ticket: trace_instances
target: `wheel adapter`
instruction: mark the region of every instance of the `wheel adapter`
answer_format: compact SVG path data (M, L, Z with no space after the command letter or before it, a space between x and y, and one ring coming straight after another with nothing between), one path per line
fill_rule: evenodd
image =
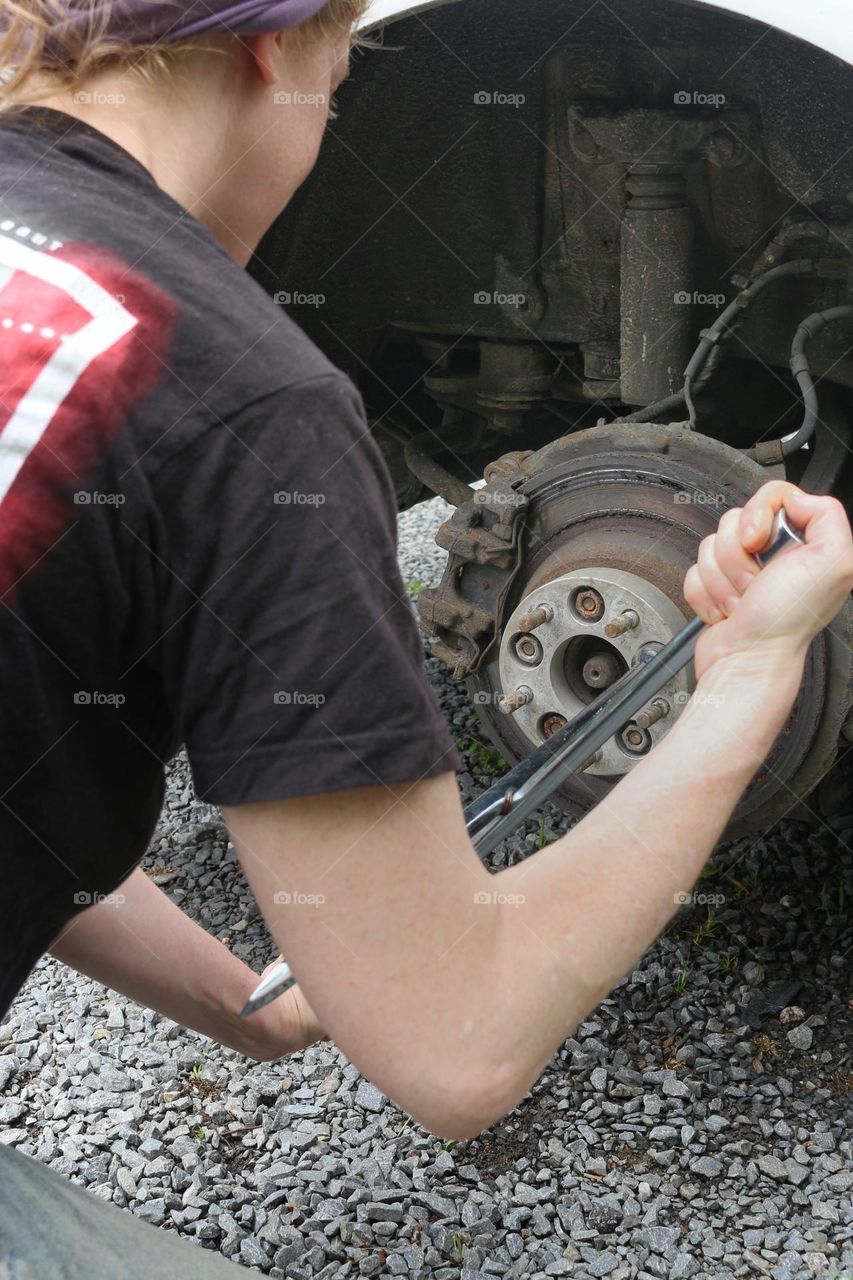
M681 588L702 539L713 533L724 510L741 505L767 478L763 469L736 450L677 425L615 423L564 438L535 453L509 455L486 470L487 485L443 526L438 541L451 552L441 587L421 594L421 614L436 639L433 650L465 677L487 735L512 765L525 757L631 666L643 648L665 644L691 615ZM769 756L742 798L726 836L767 828L807 796L831 766L853 694L853 612L849 605L834 628L821 634L811 646L798 699ZM598 802L673 725L694 688L692 666L682 673L554 797L568 811L578 816Z

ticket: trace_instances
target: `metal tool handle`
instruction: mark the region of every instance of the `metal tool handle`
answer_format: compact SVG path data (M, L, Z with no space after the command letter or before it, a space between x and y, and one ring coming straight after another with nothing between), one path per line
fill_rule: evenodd
M694 618L650 659L627 672L550 739L471 804L465 812L468 833L478 853L483 857L559 789L561 785L655 696L692 659L699 635L705 628L700 618ZM246 1018L277 998L296 983L288 966L282 962L258 985L239 1016ZM783 509L776 516L769 545L755 557L763 568L782 551L805 542L803 535L792 525Z
M805 545L805 537L802 531L792 524L786 512L782 507L775 517L770 540L767 547L761 552L756 553L755 557L762 569L781 552L796 545Z
M295 980L288 965L281 960L262 980L254 990L241 1011L240 1017L245 1018L265 1007L295 985Z

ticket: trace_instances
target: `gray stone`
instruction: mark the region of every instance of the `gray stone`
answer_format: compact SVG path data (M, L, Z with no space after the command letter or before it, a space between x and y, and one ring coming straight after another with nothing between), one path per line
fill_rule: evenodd
M699 1264L691 1255L684 1253L678 1253L674 1259L668 1273L668 1280L687 1280L696 1275L699 1270Z
M758 1157L757 1164L762 1173L778 1181L786 1181L788 1178L788 1170L785 1163L776 1156L769 1154Z
M645 1245L654 1253L667 1256L673 1251L681 1233L679 1228L659 1226L650 1226L638 1231L635 1238L638 1243Z
M387 1098L372 1084L362 1079L355 1094L355 1104L368 1111L374 1113L381 1112L387 1103Z
M710 1156L700 1156L690 1161L690 1171L704 1178L717 1178L721 1176L723 1172L723 1164L717 1159Z
M790 1045L794 1048L801 1051L806 1051L812 1047L814 1036L812 1029L805 1025L798 1025L789 1030L786 1037Z

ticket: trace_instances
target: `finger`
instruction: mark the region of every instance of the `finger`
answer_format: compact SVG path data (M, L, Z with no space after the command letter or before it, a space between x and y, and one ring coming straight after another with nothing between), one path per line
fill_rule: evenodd
M773 481L763 486L744 507L741 525L741 531L745 548L753 554L764 549L770 542L775 515L783 507L795 525L803 531L809 544L826 538L837 551L842 547L841 541L850 530L843 507L833 499L808 494L789 482Z
M792 521L804 532L807 544L811 547L818 546L831 560L843 555L850 549L851 535L849 520L842 504L834 498L809 495L793 487L786 500L785 507Z
M733 509L724 514L719 525L715 542L715 554L717 563L735 591L742 595L746 590L755 576L760 572L760 567L754 556L748 553L744 547L741 535L741 510Z
M794 524L803 532L808 546L817 549L831 561L849 561L852 546L850 524L843 506L836 499L808 494L788 482L776 481L763 486L744 508L741 525L743 541L747 551L759 551L770 542L774 514L783 506Z
M786 481L771 481L761 487L744 506L741 516L741 534L743 545L749 553L754 554L765 548L770 542L775 514L792 499L797 488Z
M727 617L734 611L740 599L740 594L720 567L717 557L716 546L716 535L703 540L700 545L697 561L698 570L704 588L718 609Z
M711 625L722 620L724 616L704 587L697 565L693 565L685 577L684 591L685 599L696 614L707 624Z

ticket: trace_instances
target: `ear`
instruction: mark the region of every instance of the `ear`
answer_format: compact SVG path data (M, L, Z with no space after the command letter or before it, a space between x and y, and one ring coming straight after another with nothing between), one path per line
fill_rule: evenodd
M274 85L280 81L283 62L283 31L261 35L247 36L240 38L244 53L264 85Z

